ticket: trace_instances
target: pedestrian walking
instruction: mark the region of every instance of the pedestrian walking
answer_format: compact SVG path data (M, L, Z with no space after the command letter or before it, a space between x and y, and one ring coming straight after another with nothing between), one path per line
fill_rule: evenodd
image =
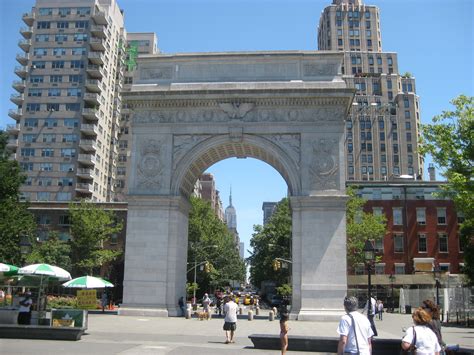
M184 298L185 297L181 296L178 301L178 304L181 310L183 318L185 315L185 305Z
M223 316L222 315L222 297L219 295L217 295L216 298L216 310L218 313L219 317Z
M280 332L281 350L281 354L284 355L286 354L288 346L288 334L289 328L288 321L289 317L288 313L282 313L280 319Z
M202 301L203 311L204 312L210 314L210 308L211 300L208 295L209 294L205 293Z
M108 299L106 291L103 291L101 299L101 305L103 314L104 313L106 308L107 308L108 300Z
M383 316L384 306L382 300L379 300L377 305L377 309L379 320L383 320Z
M339 335L339 339L337 351L338 355L342 355L346 353L350 353L364 355L370 355L372 352L372 339L374 335L370 322L367 318L357 311L358 301L356 297L345 297L344 302L344 306L346 314L341 317L337 331Z
M429 313L421 307L419 307L413 312L412 317L414 324L406 330L406 335L403 337L401 346L404 351L412 350L416 349L416 354L431 355L439 355L441 348L438 342L438 339L436 335L430 327L430 324L432 319Z
M376 312L377 308L376 307L376 299L373 297L371 297L370 302L370 310L369 308L369 304L368 300L367 302L362 313L366 313L364 312L367 311L367 318L368 318L371 325L374 336L376 336L378 335L375 324L374 319Z
M234 296L230 295L225 297L224 314L225 316L223 329L224 329L226 337L225 344L234 343L234 337L237 326L237 313L238 307L234 300Z

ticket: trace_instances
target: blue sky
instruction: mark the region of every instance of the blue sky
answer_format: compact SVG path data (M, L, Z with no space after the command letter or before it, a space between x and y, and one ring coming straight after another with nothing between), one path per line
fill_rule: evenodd
M330 0L117 0L125 12L125 24L128 32L156 32L159 39L159 48L166 53L191 52L274 50L317 50L317 27L321 11L333 1ZM474 74L473 36L474 0L372 0L364 3L380 7L383 51L398 52L400 72L410 71L416 78L417 93L420 97L422 122L429 122L433 116L450 107L449 100L462 93L474 96ZM229 159L213 165L207 170L215 175L224 205L227 206L230 187L232 185L233 203L237 211L238 231L247 248L253 230L252 225L262 223L262 201L277 201L286 195L287 187L280 175L272 167L253 159ZM24 24L21 20L21 14L31 10L34 0L0 0L0 37L3 41L0 53L0 129L13 122L7 115L7 110L16 106L9 101L10 94L15 93L10 84L17 78L13 71L16 64L15 55L21 51L16 42L22 38L18 31Z

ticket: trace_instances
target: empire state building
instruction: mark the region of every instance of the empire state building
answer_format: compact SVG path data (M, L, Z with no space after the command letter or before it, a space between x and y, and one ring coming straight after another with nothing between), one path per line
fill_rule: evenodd
M227 226L228 229L232 234L234 238L234 242L237 247L239 246L239 235L237 231L237 219L235 207L232 204L232 192L230 192L229 201L229 205L225 210L225 219Z

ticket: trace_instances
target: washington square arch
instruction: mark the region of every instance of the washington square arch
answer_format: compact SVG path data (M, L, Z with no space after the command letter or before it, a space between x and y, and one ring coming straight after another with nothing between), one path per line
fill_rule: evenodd
M341 75L342 54L333 52L297 51L278 52L243 52L161 55L145 55L139 58L132 91L124 94L126 103L131 111L132 140L123 303L119 313L123 315L174 316L178 314L177 299L185 294L188 232L189 197L199 176L214 163L233 157L258 159L271 165L287 182L292 216L292 317L301 320L333 320L341 316L342 301L347 289L346 260L344 122L354 95L353 89L348 89Z

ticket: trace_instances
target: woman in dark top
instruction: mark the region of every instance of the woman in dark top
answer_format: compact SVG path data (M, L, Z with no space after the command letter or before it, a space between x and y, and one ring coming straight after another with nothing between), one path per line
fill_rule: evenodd
M439 307L432 301L427 299L423 301L421 308L422 308L430 314L432 318L431 322L428 325L431 330L436 334L440 346L443 350L445 345L442 339L441 327Z

